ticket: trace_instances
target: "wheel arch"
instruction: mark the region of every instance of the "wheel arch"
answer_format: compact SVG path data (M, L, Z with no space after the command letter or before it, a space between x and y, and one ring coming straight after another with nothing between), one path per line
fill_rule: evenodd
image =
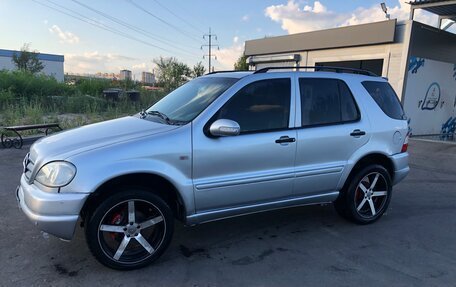
M123 186L129 186L143 188L160 196L170 207L176 219L185 223L186 215L186 209L184 201L177 188L167 179L159 175L151 173L138 172L136 173L130 173L116 176L107 180L100 185L99 185L97 189L89 195L81 211L81 216L83 219L94 210L99 203L105 198Z
M377 152L371 153L365 155L358 159L351 169L346 178L343 182L342 189L346 188L349 183L353 177L358 171L366 166L373 164L378 164L384 167L388 172L391 178L392 182L394 182L394 164L392 160L386 155L382 153Z

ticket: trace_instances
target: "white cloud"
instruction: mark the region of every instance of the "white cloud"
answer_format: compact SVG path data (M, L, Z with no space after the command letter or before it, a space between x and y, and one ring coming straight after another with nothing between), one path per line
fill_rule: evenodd
M217 60L221 67L221 69L227 70L231 70L234 69L234 64L243 53L244 51L244 42L240 43L239 41L239 37L235 36L233 39L233 44L229 47L220 49L216 54L217 54Z
M131 66L131 71L132 69L133 74L139 74L144 71L147 72L153 72L154 70L154 65L150 60L149 63L145 62L139 63L140 64L135 64Z
M124 60L128 61L133 60L138 60L135 58L112 53L102 54L97 51L92 51L94 52L86 52L82 54L77 55L75 54L66 54L65 57L72 60L79 61L83 61L81 62L87 61L97 63L105 63L118 60Z
M281 28L289 33L294 33L305 32L329 28L366 23L385 20L385 15L378 4L368 8L360 7L356 9L353 13L337 13L330 10L318 1L314 1L312 5L306 5L302 8L299 1L289 0L286 5L271 5L265 9L265 15L272 20L281 24ZM388 7L388 11L392 19L395 18L402 20L408 19L410 6L405 2L408 0L399 0L396 6ZM427 14L420 11L415 11L415 20L430 24L436 23L436 16Z
M289 0L287 4L273 5L266 8L265 15L274 21L280 23L282 28L290 33L304 32L326 28L337 25L337 23L343 22L345 17L328 10L318 1L314 1L313 6L305 5L302 9L299 4L293 0Z
M240 19L245 22L246 22L250 20L250 16L249 15L245 15Z
M49 30L51 33L57 35L60 40L61 44L62 43L74 44L79 43L79 37L72 33L68 31L63 31L59 26L55 25L53 25Z
M142 71L142 66L146 67L146 61L142 62L138 65L138 59L132 57L111 53L102 54L97 51L90 52L86 52L81 54L65 54L65 70L71 73L86 73L109 72L113 72L118 73L122 69L129 69L133 71Z
M133 65L132 68L133 69L138 69L145 70L147 66L145 62L142 63Z

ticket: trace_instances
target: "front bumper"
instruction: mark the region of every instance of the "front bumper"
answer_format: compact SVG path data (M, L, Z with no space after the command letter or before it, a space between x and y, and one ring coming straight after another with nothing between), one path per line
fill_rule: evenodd
M394 155L390 157L392 161L394 166L394 170L393 185L397 184L398 183L404 179L408 174L410 170L409 165L409 155L406 151L405 153L402 153Z
M27 183L24 174L21 178L21 183L16 190L16 196L20 208L32 222L42 230L48 233L63 239L70 240L73 236L76 224L79 218L79 214L88 195L83 193L51 193L40 190L36 185Z

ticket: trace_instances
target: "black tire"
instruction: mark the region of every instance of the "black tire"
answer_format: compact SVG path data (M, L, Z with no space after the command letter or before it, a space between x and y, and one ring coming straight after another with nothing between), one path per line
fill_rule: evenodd
M358 170L341 192L338 198L334 203L336 211L343 217L353 222L360 224L369 224L374 222L380 218L388 208L392 193L392 182L391 177L387 170L382 165L370 165Z
M170 244L174 229L174 218L171 210L164 200L152 192L138 188L125 187L120 189L111 196L103 200L99 206L87 216L85 223L85 234L88 247L97 260L104 265L111 268L121 270L130 270L145 267L159 258ZM134 220L132 225L130 220Z

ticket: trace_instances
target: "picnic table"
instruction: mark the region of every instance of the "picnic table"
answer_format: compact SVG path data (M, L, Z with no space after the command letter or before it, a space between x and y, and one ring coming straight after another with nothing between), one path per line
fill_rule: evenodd
M36 130L47 135L57 129L62 130L58 123L50 123L46 124L40 124L28 125L12 126L0 128L2 129L1 136L1 143L4 148L10 148L14 147L14 148L18 149L22 148L23 144L23 138L19 132L29 130ZM9 136L12 132L15 136Z

